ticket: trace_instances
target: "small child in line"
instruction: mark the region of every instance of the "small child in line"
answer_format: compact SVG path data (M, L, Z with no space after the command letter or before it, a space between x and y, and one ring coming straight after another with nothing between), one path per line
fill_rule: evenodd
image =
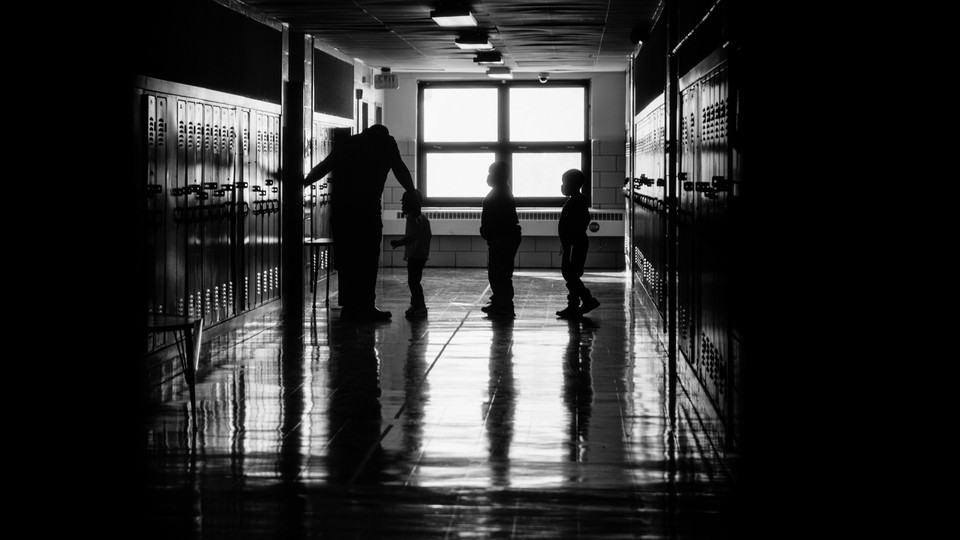
M415 317L426 316L428 312L421 282L423 271L429 257L430 244L432 236L429 219L421 212L423 196L419 189L405 191L401 200L401 211L406 217L405 236L398 240L391 240L390 244L394 249L400 246L405 246L404 258L407 262L408 278L408 284L411 294L411 305L405 312L406 317Z
M561 193L568 197L562 209L558 224L558 231L562 249L561 271L569 292L567 298L568 306L564 309L556 312L558 317L566 319L576 319L599 306L599 301L594 298L581 280L583 273L589 242L586 232L590 219L589 210L586 197L580 192L586 180L583 172L577 169L570 169L562 175Z
M508 163L499 161L491 164L488 170L487 184L492 188L483 200L481 218L480 235L488 243L488 277L492 293L490 299L490 304L480 309L490 316L515 317L513 298L514 292L512 279L515 258L521 241L521 230L517 213L515 200L510 183Z

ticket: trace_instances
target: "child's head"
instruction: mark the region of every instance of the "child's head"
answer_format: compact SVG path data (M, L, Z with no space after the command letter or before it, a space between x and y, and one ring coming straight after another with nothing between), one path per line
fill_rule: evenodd
M487 184L493 188L503 187L509 184L509 170L506 162L498 161L491 164L488 170Z
M401 198L401 210L404 215L417 215L420 213L423 199L422 193L417 189L405 191Z
M571 169L562 174L562 181L561 192L566 196L571 196L576 193L579 193L582 187L585 183L585 176L582 171L575 169Z

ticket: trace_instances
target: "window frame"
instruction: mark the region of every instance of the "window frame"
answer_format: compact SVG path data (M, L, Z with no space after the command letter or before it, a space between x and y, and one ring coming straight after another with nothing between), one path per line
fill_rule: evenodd
M513 171L513 154L518 153L579 152L581 156L581 168L587 179L583 189L588 204L592 204L591 141L589 137L591 116L590 103L590 79L570 79L566 80L551 81L545 86L537 81L418 81L417 138L417 186L424 195L424 206L445 207L482 207L482 197L432 197L428 195L428 187L426 157L428 153L479 153L494 152L496 160L506 162ZM498 137L496 142L459 142L427 143L423 141L424 127L424 90L430 88L471 88L493 87L498 89ZM509 140L510 101L509 96L510 88L576 87L584 89L584 135L582 141L554 141L514 142ZM549 197L517 197L517 207L561 207L566 199L560 192L560 178L557 178L557 195Z

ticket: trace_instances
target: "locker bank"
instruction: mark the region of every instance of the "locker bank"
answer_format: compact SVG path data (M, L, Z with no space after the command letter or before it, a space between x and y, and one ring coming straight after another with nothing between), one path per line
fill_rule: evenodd
M748 527L744 500L749 436L751 339L745 298L752 286L742 269L751 177L744 118L753 110L745 4L737 0L590 0L450 2L169 0L145 2L125 81L139 221L137 289L141 315L136 350L135 477L130 536L176 538L743 538ZM364 322L341 317L337 252L329 244L336 173L304 188L303 177L345 141L375 124L386 125L423 198L433 234L423 280L428 316L404 317L410 298L403 250L389 247L406 233L399 182L389 172L381 199L382 243L376 292L378 308L393 313L389 322ZM490 298L486 242L478 234L488 166L496 160L509 164L522 237L513 272L515 317L490 317L480 309ZM584 281L601 306L573 321L556 317L567 298L557 224L564 202L559 177L571 167L584 171L590 216Z

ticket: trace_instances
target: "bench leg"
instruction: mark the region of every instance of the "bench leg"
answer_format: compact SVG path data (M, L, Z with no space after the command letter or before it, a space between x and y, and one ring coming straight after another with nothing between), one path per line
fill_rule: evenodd
M190 394L191 408L193 419L193 429L197 430L196 389L196 373L198 369L200 351L202 339L203 319L201 318L195 322L192 329L186 332L186 349L190 355L184 368L184 372Z

